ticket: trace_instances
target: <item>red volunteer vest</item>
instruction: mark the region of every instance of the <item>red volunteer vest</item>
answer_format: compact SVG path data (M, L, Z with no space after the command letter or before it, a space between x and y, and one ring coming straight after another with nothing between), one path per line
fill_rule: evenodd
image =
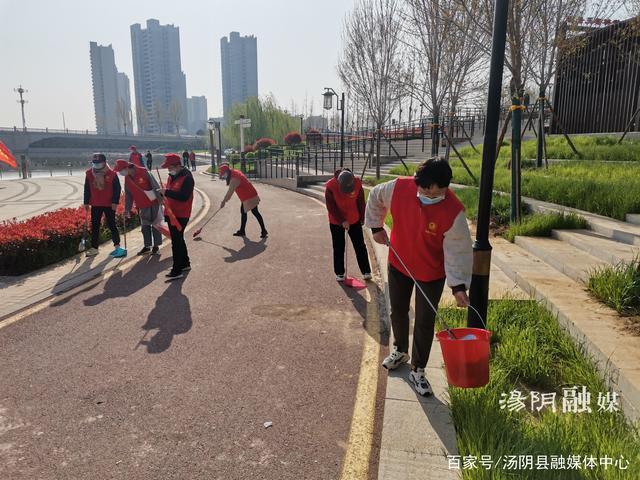
M425 282L437 280L445 277L443 244L444 233L450 229L459 213L464 211L464 207L460 201L449 188L446 193L445 199L435 205L422 205L417 196L417 186L412 178L398 178L396 182L391 203L391 213L393 217L393 228L391 234L391 244L416 279ZM399 271L408 276L408 274L391 250L389 250L389 263Z
M166 201L177 218L190 218L192 209L193 197L193 192L187 201L181 201L169 198L166 198ZM167 183L167 189L175 192L179 192L186 177L183 175L174 180L169 176Z
M231 170L231 177L240 180L240 185L236 188L235 192L242 203L243 202L254 197L259 196L255 188L242 172L235 170Z
M142 159L142 154L138 152L132 152L130 155L129 160L130 162L135 164L136 166L143 167L145 166Z
M335 177L325 183L325 188L332 192L336 205L342 216L350 225L360 222L360 214L357 203L362 187L362 183L359 178L355 178L355 187L353 192L349 194L342 193L339 187L339 183ZM339 225L342 223L329 212L329 222L335 225Z
M135 173L134 177L127 175L125 177L125 185L128 191L132 196L136 206L138 209L143 208L148 208L158 203L158 200L151 201L145 193L145 191L152 191L152 186L149 177L150 173L144 168L136 166L135 169Z
M98 207L111 207L113 194L113 181L116 173L107 166L104 181L104 188L100 189L97 186L95 182L95 176L92 169L86 170L86 176L89 182L90 190L90 205Z

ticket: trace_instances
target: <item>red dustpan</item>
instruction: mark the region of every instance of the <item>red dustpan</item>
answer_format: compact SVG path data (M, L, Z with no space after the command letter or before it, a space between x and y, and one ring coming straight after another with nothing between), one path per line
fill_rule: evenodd
M358 279L351 277L347 276L348 254L348 245L345 237L345 276L344 285L356 289L362 289L366 288L366 284L362 281Z

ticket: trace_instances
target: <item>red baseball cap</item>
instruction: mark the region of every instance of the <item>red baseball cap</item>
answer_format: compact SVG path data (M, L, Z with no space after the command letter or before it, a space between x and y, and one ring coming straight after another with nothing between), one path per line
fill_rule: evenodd
M129 147L129 150L135 150L138 148L134 145L133 145Z
M115 163L114 169L117 173L131 166L133 166L133 164L126 160L122 159L117 159Z
M161 168L167 168L171 166L180 166L182 161L181 162L181 158L178 154L172 153L168 154L165 154L165 159L163 163L160 167Z
M222 175L230 171L230 168L228 164L226 163L224 163L220 165L219 170L219 175Z

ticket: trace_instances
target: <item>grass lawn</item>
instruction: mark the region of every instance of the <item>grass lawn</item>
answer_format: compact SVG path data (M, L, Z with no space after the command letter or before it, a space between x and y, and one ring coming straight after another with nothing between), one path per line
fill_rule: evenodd
M629 264L622 263L614 266L607 266L596 268L590 275L588 286L589 291L598 299L621 314L627 316L635 316L640 315L640 261L637 257L635 261Z
M490 455L496 464L490 471L483 468L462 469L463 478L476 480L527 479L604 479L635 478L640 468L640 436L638 430L629 424L620 412L602 411L599 406L599 393L608 391L591 362L559 326L556 320L545 308L533 301L506 300L490 301L488 316L488 327L492 332L490 383L485 387L473 389L450 387L449 391L459 453L462 457ZM581 470L540 470L535 468L537 455L549 457L553 455L566 457L571 455L592 456L598 459L607 456L616 460L622 456L630 462L628 470L622 472L619 468L599 466L591 470L581 465ZM591 395L591 413L579 413L563 412L564 389L575 387L581 389L583 385ZM533 455L534 466L531 470L506 470L497 460L508 455ZM514 410L499 402L508 399L514 390L520 391L525 399L524 409ZM449 325L464 325L465 310L449 309L442 312ZM537 410L541 403L531 401L536 393L555 394L556 412L550 406Z
M623 164L585 161L550 164L548 169L534 169L531 161L524 160L522 174L522 193L526 196L599 214L621 220L625 220L625 214L640 212L640 161ZM640 141L621 146L597 144L608 137L587 137L592 147L589 151L603 159L612 160L619 159L615 156L621 148L625 153L621 158L633 158L640 160ZM511 154L509 147L505 146L501 150L496 166L494 181L494 188L500 191L509 192L511 187L511 172L506 167ZM452 157L453 182L469 185L475 184L457 158ZM467 163L474 174L479 177L482 156L473 151L469 146L460 150ZM528 152L534 151L535 141L528 141L523 143L523 159L527 158ZM557 155L561 154L562 150L559 145ZM561 140L553 138L555 144ZM549 158L554 156L549 152ZM581 138L577 137L576 142Z
M583 218L575 214L553 213L549 214L535 213L535 214L523 217L521 224L511 223L507 231L505 232L504 237L512 243L516 236L551 237L552 230L563 229L588 229L588 222Z

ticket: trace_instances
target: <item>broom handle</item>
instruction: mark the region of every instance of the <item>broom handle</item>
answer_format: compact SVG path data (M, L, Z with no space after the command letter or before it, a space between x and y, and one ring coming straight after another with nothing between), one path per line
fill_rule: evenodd
M127 249L127 245L126 228L126 215L123 211L123 228L124 246L125 250Z
M348 230L346 229L344 229L345 235L345 279L347 278L347 274L348 258Z

